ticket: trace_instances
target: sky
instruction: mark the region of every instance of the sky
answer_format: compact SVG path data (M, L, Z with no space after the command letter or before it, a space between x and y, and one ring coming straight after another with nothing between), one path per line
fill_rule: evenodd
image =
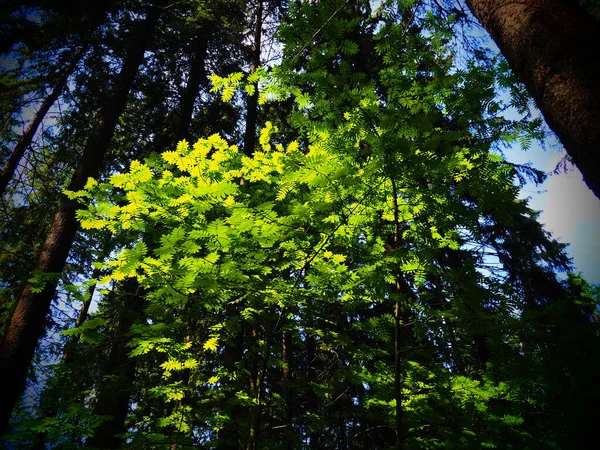
M521 197L530 199L529 207L540 212L539 220L547 231L551 232L554 238L563 243L568 243L567 252L573 259L574 271L581 272L588 282L596 284L600 283L600 201L585 184L579 170L573 165L568 165L569 171L554 174L557 165L567 153L554 135L547 137L544 147L534 141L527 151L522 150L517 143L503 152L508 161L519 164L531 163L532 167L550 174L544 183L538 186L529 182L521 191ZM486 31L478 26L470 30L474 38L481 39L481 44L488 47L493 54L500 54L499 50ZM508 103L507 92L499 94L498 100ZM532 119L541 115L535 108L531 112ZM506 118L517 119L510 110L506 114ZM471 55L466 51L466 57Z
M572 165L568 173L551 174L543 184L537 187L530 183L522 190L521 197L530 199L530 207L541 212L539 220L558 242L569 243L567 251L572 258L577 272L581 272L589 283L600 283L600 201L584 183L580 171ZM509 161L520 164L531 162L533 167L551 173L566 153L555 138L551 137L544 151L538 143L533 144L529 150L523 151L517 145L506 151L505 156Z

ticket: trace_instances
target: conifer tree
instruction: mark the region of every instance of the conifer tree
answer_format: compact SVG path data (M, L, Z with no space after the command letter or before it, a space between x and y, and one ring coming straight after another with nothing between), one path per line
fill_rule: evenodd
M20 295L0 347L0 370L2 374L2 384L6 400L1 410L1 431L6 430L11 412L24 387L27 370L38 340L43 330L45 318L55 292L57 280L44 280L42 289L28 285ZM159 16L160 7L151 7L148 16L137 31L136 45L132 47L115 84L115 90L107 99L94 131L90 136L82 157L70 183L69 187L76 190L84 187L88 177L94 178L98 174L120 114L125 104L127 95L142 59L146 47ZM63 200L55 217L54 222L40 253L37 270L53 278L62 271L77 230L77 225L75 217L76 204L69 200Z
M180 2L165 9L114 136L112 157L99 178L64 193L76 206L82 262L96 251L99 305L86 321L62 333L80 340L69 348L69 362L57 364L39 405L57 405L46 417L14 418L15 429L8 441L26 446L42 435L47 446L58 448L312 448L579 448L591 436L596 415L586 412L598 399L598 291L571 270L565 249L538 222L538 216L518 194L524 178L543 179L541 172L506 161L501 149L505 140L529 141L540 136L540 121L506 118L498 91L511 76L504 61L476 57L460 62L452 43L457 18L433 14L425 3L386 0L373 10L369 1L297 1L286 5L258 1L244 14L226 2L202 9L204 2ZM269 22L279 20L276 36L282 53L279 63L265 64ZM106 48L92 47L100 57ZM50 355L43 346L36 355Z

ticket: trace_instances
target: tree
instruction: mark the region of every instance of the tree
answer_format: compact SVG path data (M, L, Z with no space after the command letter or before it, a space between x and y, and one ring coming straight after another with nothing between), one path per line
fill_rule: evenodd
M36 133L45 116L64 90L68 80L81 57L84 49L81 49L71 56L71 61L66 68L63 69L52 91L44 100L26 130L13 150L8 160L5 164L0 173L0 196L3 196L7 186L14 174L22 157L27 149L31 144Z
M327 0L280 5L259 0L244 14L230 3L178 2L165 9L115 129L105 168L81 187L63 193L73 203L80 230L63 278L83 283L61 287L81 299L99 276L94 309L81 308L89 320L57 320L62 311L52 309L48 329L61 331L62 336L48 335L35 357L47 363L55 347L61 363L52 365L52 378L33 365L41 400L14 409L9 446L30 448L32 440L53 448L114 447L181 448L573 448L591 437L595 416L578 413L598 401L598 291L576 275L561 276L571 268L564 246L552 239L518 191L525 175L539 181L544 174L506 161L501 151L505 139L529 140L539 135L539 122L504 117L507 104L497 97L497 86L505 86L509 77L504 61L478 58L458 62L450 42L454 34L452 17L432 14L426 3L387 0L374 11L368 1ZM77 104L85 105L87 91L111 93L108 72L120 62L107 55L126 55L117 32L91 46L97 77L73 77ZM269 29L276 20L281 61L268 66ZM127 29L140 18L119 2L114 29ZM89 128L84 117L70 108L63 127ZM203 78L212 71L210 89ZM59 140L73 142L66 132Z
M543 0L526 2L467 0L469 7L493 38L515 73L525 85L548 124L561 141L571 159L581 172L588 187L600 198L600 160L595 153L600 138L600 132L597 125L600 120L600 93L597 87L600 76L600 23L574 1Z
M77 205L69 199L62 201L49 234L39 255L37 270L54 279L41 281L43 287L26 286L20 297L3 338L0 348L0 368L5 401L0 412L0 425L2 431L6 430L11 413L24 387L28 368L38 340L43 332L45 319L55 292L57 281L56 275L62 272L72 243L78 228L75 216ZM147 17L137 31L135 43L132 47L115 84L115 91L106 100L103 111L93 132L89 137L87 145L69 186L73 190L84 188L88 178L95 178L99 172L118 119L125 105L126 98L160 14L160 7L151 7Z
M211 60L207 56L207 47L217 47L223 39L233 39L229 35L235 32L236 21L243 17L238 10L230 8L231 4L223 5L215 4L215 11L204 10L194 17L194 3L189 4L179 4L169 9L163 20L152 49L154 53L146 56L153 59L152 63L146 64L134 88L135 98L142 101L130 101L120 121L128 124L128 130L117 134L117 139L124 147L129 145L128 131L133 131L133 145L138 156L150 153L150 149L156 148L156 143L144 136L144 131L152 128L147 125L147 118L152 119L160 97L155 97L162 73L158 71L159 75L152 73L156 69L167 67L171 70L181 70L177 66L173 67L173 63L181 64L177 53L191 51L187 56L192 71L178 105L165 102L164 109L171 108L170 114L174 119L175 139L179 139L185 136L177 136L177 130L188 129L192 131L199 126L210 127L215 126L212 119L204 122L192 119L193 109L202 118L202 109L194 108L199 93L206 89L202 74L208 64L218 65L227 63L231 60L226 56ZM115 371L115 367L127 365L126 353L111 350L109 360L119 361L104 365L98 364L103 377L110 379L116 378L121 380L108 386L121 385L119 397L123 399L121 403L106 399L111 397L111 392L101 380L95 387L93 382L80 383L74 380L75 384L81 384L82 388L96 388L97 392L94 402L97 406L93 412L100 417L113 416L119 418L108 421L96 428L96 436L86 441L86 446L113 446L120 442L120 437L114 436L114 431L123 427L128 406L127 401L131 389L125 389L133 380L126 379L132 376L132 372L120 370ZM68 413L68 405L63 404L74 396L65 396L58 406L53 408L49 417L43 418L37 427L43 427L55 420L54 416L63 417ZM110 314L111 309L116 306L117 316L111 315L111 320L120 323L127 320L127 316L139 315L143 312L116 305L108 305L103 311ZM114 339L121 343L119 348L125 348L131 337L128 327L121 327L114 331L115 337L108 340ZM63 380L57 380L59 385L64 385L72 371L68 364L64 367L55 369ZM186 37L192 34L201 37L200 46L189 46ZM164 48L158 45L168 45L171 51L166 58L162 59ZM224 21L231 20L226 27L219 27L211 21ZM69 330L69 334L76 337L81 335L76 330ZM158 140L174 139L166 133ZM56 430L52 430L50 439L56 441ZM127 164L127 160L112 164ZM185 58L181 68L186 69ZM204 92L202 102L206 102L206 96ZM219 29L219 32L211 32L211 29ZM190 20L190 9L194 18ZM213 112L218 112L219 108L213 108ZM95 240L95 236L91 236L87 239ZM131 125L138 127L134 132ZM119 295L131 296L126 292ZM142 116L146 120L138 121ZM133 301L129 304L133 309ZM90 326L95 323L92 319Z
M36 2L26 5L20 2L4 2L2 8L13 19L3 24L3 33L12 33L14 27L25 27L16 34L22 38L14 42L9 38L2 42L7 45L6 65L2 66L3 106L1 151L3 158L3 166L0 178L1 196L2 247L0 251L2 311L0 326L3 335L18 297L35 267L41 244L49 229L61 190L69 183L72 165L88 130L80 132L82 136L66 131L72 125L67 117L75 102L82 111L98 109L96 93L86 88L102 77L102 70L91 71L90 82L81 83L81 73L89 69L90 61L94 59L91 50L99 40L109 35L110 24L107 18L113 7L113 2L106 2L101 7L75 8L73 15L61 13L56 2ZM86 90L83 103L76 95ZM66 134L72 140L67 143Z
M116 294L122 296L122 304L118 324L110 351L103 378L99 385L93 414L101 416L108 416L109 418L101 423L94 431L94 435L85 441L85 448L117 449L121 443L120 435L126 431L125 424L129 406L135 369L135 361L128 357L127 345L130 341L128 334L132 326L143 321L143 314L144 298L136 279L130 279L123 288L122 293Z

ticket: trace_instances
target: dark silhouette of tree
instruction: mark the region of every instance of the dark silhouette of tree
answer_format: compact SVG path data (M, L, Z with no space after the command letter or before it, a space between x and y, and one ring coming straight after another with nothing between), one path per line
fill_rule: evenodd
M80 60L84 52L85 48L81 48L70 56L71 61L65 61L67 67L61 67L61 72L50 94L45 98L18 142L13 149L10 156L4 165L0 174L0 196L4 195L6 189L27 149L31 144L38 129L45 118L47 113L59 97L66 86L69 78Z
M79 206L75 200L63 198L53 224L40 253L36 270L53 278L42 282L43 287L37 288L30 284L26 286L18 301L0 346L0 369L4 402L0 410L0 429L4 432L7 428L11 412L23 390L29 365L37 343L43 332L45 319L55 292L58 280L57 275L62 272L79 225L74 215ZM133 36L130 48L114 87L104 102L100 115L69 185L69 190L76 191L84 187L88 179L97 177L104 163L104 156L108 148L119 117L125 106L127 97L161 12L160 6L154 6L149 9L147 17L139 25Z

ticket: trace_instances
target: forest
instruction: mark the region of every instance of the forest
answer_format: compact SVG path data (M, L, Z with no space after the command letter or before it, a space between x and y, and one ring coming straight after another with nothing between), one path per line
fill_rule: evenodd
M527 183L542 184L548 173L507 159L507 149L558 138L591 191L600 199L600 1L565 0L121 0L74 2L66 0L6 0L0 3L0 448L12 449L93 449L583 449L596 447L600 414L600 289L576 271L566 245L547 232L521 190Z

